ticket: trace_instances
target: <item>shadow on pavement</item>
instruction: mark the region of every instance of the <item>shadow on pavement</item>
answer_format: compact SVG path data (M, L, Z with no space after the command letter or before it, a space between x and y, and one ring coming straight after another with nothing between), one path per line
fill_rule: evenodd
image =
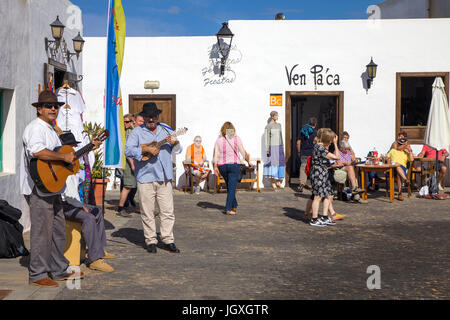
M138 246L145 248L145 240L143 230L139 230L134 228L122 228L117 231L112 233L111 236L114 237L123 238L132 243Z
M219 205L214 203L208 202L202 201L204 202L198 202L197 205L198 206L204 209L216 209L220 211L224 211L225 210L225 206Z
M309 222L306 218L306 215L304 210L300 210L295 208L286 207L282 207L285 212L283 214L288 217L295 220L300 221L301 221L306 224L309 224Z

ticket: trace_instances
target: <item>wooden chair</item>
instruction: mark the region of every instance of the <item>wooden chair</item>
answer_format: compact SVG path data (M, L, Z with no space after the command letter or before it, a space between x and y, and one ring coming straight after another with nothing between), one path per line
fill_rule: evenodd
M253 188L253 183L257 183L257 189L256 187L257 192L260 192L259 183L259 165L261 161L261 159L257 159L252 161L256 161L256 165L253 165L252 168L247 167L246 170L246 176L250 173L255 173L255 178L247 178L243 177L240 183L250 183L249 188L250 192ZM220 191L221 187L221 185L225 184L225 181L223 177L222 177L219 172L219 176L215 176L215 184L214 193L216 193Z
M184 188L183 186L183 191L186 192L189 188L192 195L194 192L194 177L190 169L190 164L185 161L183 161L183 166L184 166L186 182ZM207 192L209 192L209 184L208 182L211 171L210 171L207 176L205 181ZM205 167L209 168L209 162L207 159L205 162Z
M412 184L415 183L417 175L419 175L421 179L421 183L420 183L419 187L422 187L426 178L431 174L435 174L436 170L436 159L432 158L415 158L414 161L408 161L407 165L408 171L408 181L410 182L408 188L408 197L410 197L412 190ZM420 161L419 171L415 168L414 164L416 161Z

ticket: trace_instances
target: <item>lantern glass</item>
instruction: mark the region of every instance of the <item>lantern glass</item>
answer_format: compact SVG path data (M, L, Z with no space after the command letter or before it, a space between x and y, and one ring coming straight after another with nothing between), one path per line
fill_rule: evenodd
M59 16L57 16L57 19L51 24L50 24L52 32L52 35L55 40L59 40L62 38L65 26L63 25L59 19Z
M73 45L75 52L80 53L82 52L85 40L81 37L80 33L80 31L76 37L72 39L73 41Z
M368 77L371 79L374 79L376 77L377 69L377 64L374 63L372 58L371 61L367 66L366 65Z

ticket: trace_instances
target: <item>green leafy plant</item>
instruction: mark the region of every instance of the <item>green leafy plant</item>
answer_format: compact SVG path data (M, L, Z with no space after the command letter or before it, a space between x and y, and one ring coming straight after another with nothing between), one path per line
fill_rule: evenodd
M95 160L92 168L91 169L91 179L102 179L103 167L103 152L104 148L103 145L101 147L94 151ZM83 123L84 130L91 141L101 133L104 131L104 127L96 123L88 122ZM105 169L105 178L107 178L111 175L112 171L111 169Z

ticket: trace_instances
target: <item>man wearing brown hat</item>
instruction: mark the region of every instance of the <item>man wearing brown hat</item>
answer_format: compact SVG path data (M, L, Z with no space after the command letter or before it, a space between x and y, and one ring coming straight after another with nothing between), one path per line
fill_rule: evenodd
M73 153L64 154L52 151L61 145L60 139L53 126L58 114L59 107L65 103L58 101L54 93L50 91L44 91L39 94L38 102L31 104L36 107L37 117L26 126L23 135L23 160L21 164L21 193L24 194L30 209L31 228L30 233L30 241L31 251L29 267L29 284L46 287L55 287L59 285L54 280L76 279L84 277L83 273L79 274L67 271L69 261L64 257L65 239L65 221L61 199L61 194L65 188L58 193L46 193L38 189L32 179L28 168L31 158L37 158L45 161L57 160L72 164L76 158Z
M145 124L135 128L130 134L126 143L125 153L126 157L134 159L135 172L140 199L141 211L141 215L147 252L156 253L158 241L156 230L154 211L155 211L155 199L159 206L160 210L159 214L161 223L160 226L162 248L174 253L180 253L174 242L173 228L175 220L174 212L172 183L173 175L172 152L177 154L181 152L181 147L177 139L171 136L173 134L173 130L165 124L158 122L159 115L162 111L158 109L155 103L151 102L143 104L143 111L139 114L144 117ZM167 141L160 148L146 145L154 141L158 142L163 140ZM143 154L150 154L153 156L147 161L142 161Z

